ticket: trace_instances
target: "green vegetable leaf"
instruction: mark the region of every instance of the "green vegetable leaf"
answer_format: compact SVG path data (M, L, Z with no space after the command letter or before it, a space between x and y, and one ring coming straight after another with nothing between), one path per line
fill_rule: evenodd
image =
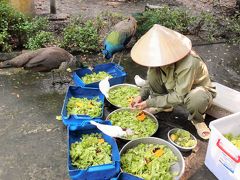
M67 107L67 108L68 115L87 115L93 118L96 117L100 116L102 112L102 102L98 100L98 97L96 97L92 99L83 98L79 98L71 97L68 102Z
M87 134L83 135L80 142L76 142L71 144L70 153L71 161L73 166L75 166L80 169L85 169L91 166L95 166L99 165L108 164L112 163L111 156L111 145L104 141L100 133L93 133L91 134Z

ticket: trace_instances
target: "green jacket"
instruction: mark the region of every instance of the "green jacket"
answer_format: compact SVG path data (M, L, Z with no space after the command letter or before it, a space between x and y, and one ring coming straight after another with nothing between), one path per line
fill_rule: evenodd
M140 94L143 100L146 100L148 107L153 107L168 108L174 106L183 104L184 98L190 91L196 87L201 86L210 92L211 92L213 97L215 97L216 93L215 89L212 85L207 68L205 64L199 56L190 54L183 59L177 62L163 67L159 67L149 68L147 78L147 82L141 90ZM149 95L151 98L148 99Z

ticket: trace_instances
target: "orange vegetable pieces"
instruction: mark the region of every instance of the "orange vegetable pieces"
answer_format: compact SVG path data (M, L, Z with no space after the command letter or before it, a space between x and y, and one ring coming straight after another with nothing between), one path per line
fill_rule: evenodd
M137 116L136 116L139 121L144 121L144 120L146 117L145 113L143 111L139 113L138 112Z
M160 157L164 154L164 150L161 148L156 148L153 152L156 157Z
M83 104L80 102L76 102L76 104L78 107L82 107Z
M127 100L129 104L131 104L134 98L133 97L129 97Z
M173 134L171 134L170 137L172 141L176 141L178 139L177 135Z
M99 138L99 143L104 143L105 142L103 138L101 138L100 140Z

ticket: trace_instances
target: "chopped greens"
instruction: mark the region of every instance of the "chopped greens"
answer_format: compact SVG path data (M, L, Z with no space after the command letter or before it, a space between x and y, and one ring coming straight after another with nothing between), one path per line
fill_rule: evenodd
M111 156L111 145L110 145L106 142L104 140L101 135L102 134L94 133L90 134L87 134L83 135L80 142L76 142L71 144L70 152L71 162L73 166L75 166L80 169L85 169L91 166L101 165L105 164L109 164L112 163Z
M101 115L102 111L102 102L98 101L98 97L91 99L83 98L79 98L71 97L68 102L67 107L68 116L69 115L87 115L93 118L95 117L99 117Z
M232 136L234 135L230 133L226 134L223 136L228 139L232 144L233 142L233 146L234 144L240 151L240 134L236 136Z
M182 147L194 147L192 146L196 145L197 141L193 139L192 140L191 134L187 131L182 129L178 129L176 132L171 134L170 137L173 142Z
M120 87L116 87L109 90L109 100L112 104L117 106L120 107L129 107L130 105L130 104L135 97L139 95L139 88L131 86L118 86Z
M129 128L133 131L133 134L126 137L126 139L130 140L143 137L148 137L154 134L154 133L157 129L158 128L156 122L154 122L152 118L143 112L139 110L130 110L132 111L126 110L120 110L122 111L117 111L112 113L109 117L108 119L111 121L112 125L120 126L122 129Z
M170 148L164 145L152 144L139 144L139 145L131 149L127 150L127 152L121 156L121 166L124 172L126 172L137 176L145 179L146 180L169 180L173 179L174 175L178 175L176 173L172 173L170 170L171 166L177 162L177 158L174 154Z
M86 74L86 75L82 77L82 81L86 84L88 84L100 81L107 77L112 78L113 76L103 71L99 71L98 73L94 72L91 74Z

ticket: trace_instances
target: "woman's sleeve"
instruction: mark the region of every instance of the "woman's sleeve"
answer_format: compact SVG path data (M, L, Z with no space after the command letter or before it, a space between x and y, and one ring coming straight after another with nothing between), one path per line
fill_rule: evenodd
M147 79L145 85L141 88L140 93L140 95L143 101L147 99L148 99L148 98L150 94L150 87L148 82Z
M157 107L166 108L177 105L182 104L184 100L184 98L191 89L194 81L194 74L195 72L193 67L188 67L190 68L186 68L178 72L176 72L176 77L177 77L176 81L176 85L173 91L168 93L169 94L157 96L146 101L148 107Z

